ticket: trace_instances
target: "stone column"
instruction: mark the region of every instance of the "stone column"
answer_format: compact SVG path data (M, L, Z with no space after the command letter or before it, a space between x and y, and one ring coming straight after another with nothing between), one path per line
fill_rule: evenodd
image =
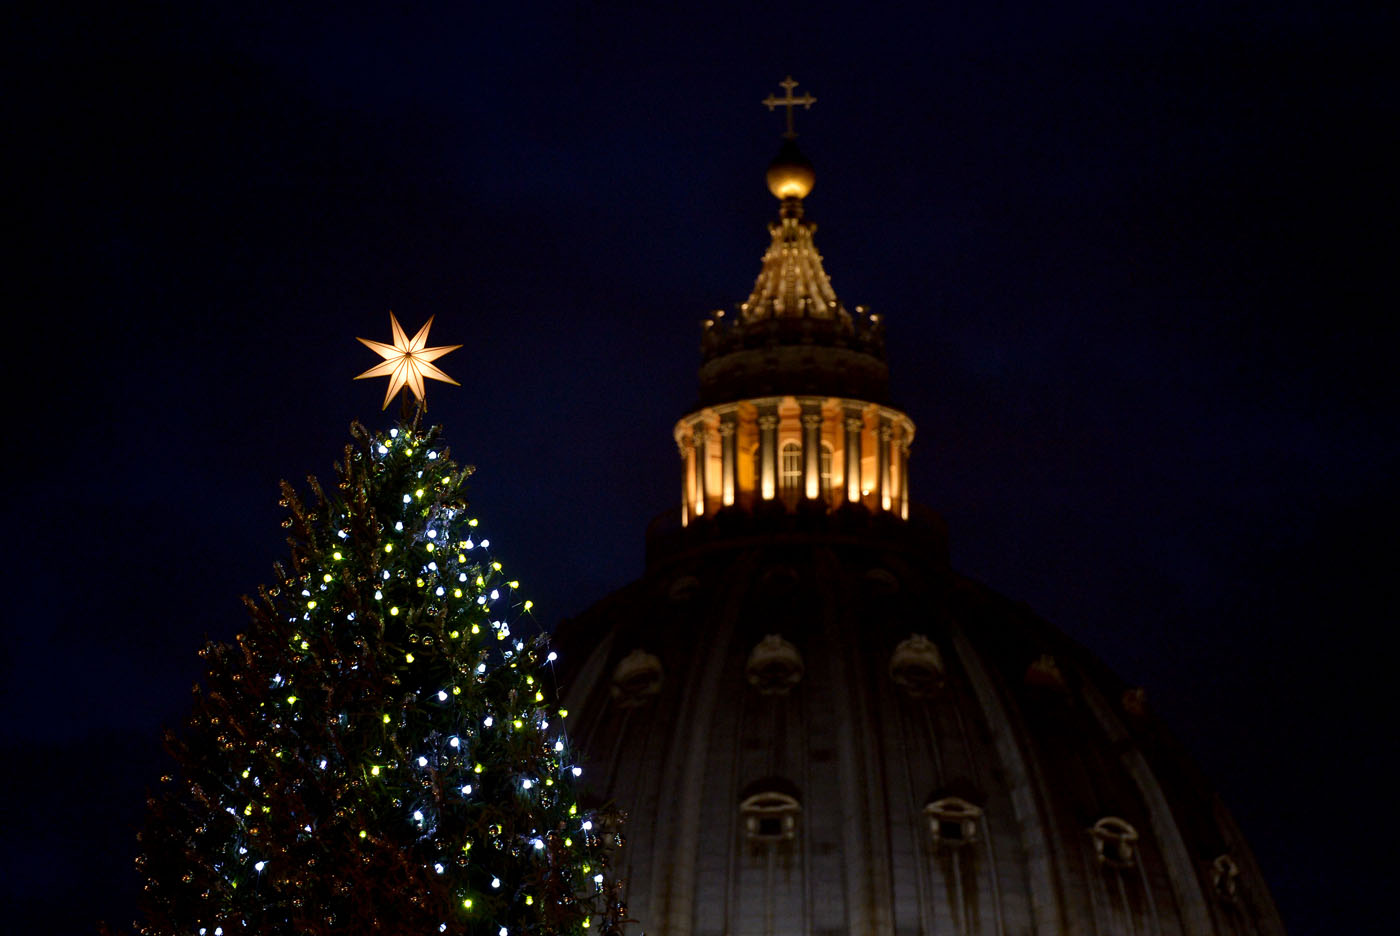
M859 406L846 406L844 413L844 466L847 500L854 503L861 501L861 462L862 458L861 443L864 423Z
M889 418L883 412L879 414L877 470L877 492L880 509L888 512L892 507L891 475L890 471L891 457L891 441L892 431Z
M910 452L910 446L905 435L901 440L899 447L900 459L900 515L902 519L908 519L909 511L909 482L908 463Z
M819 399L800 399L802 428L803 486L804 496L808 499L817 499L820 494L819 472L820 468L820 432L822 421Z
M759 459L759 481L760 495L763 500L772 500L776 495L777 480L776 447L776 438L778 422L777 407L775 403L768 402L758 404L758 423L760 434Z
M722 471L721 493L723 506L729 506L735 503L738 486L737 434L738 422L737 410L731 409L720 414L719 430L721 439Z
M677 439L678 448L682 463L682 513L681 518L682 526L688 526L692 511L691 505L694 488L693 480L695 467L693 438L688 434Z
M705 514L706 504L706 478L708 459L707 431L703 419L698 419L693 425L694 442L695 478L695 513L697 517Z

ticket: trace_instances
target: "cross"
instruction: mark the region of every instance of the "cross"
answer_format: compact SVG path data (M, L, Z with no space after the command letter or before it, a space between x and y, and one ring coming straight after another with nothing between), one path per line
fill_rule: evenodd
M780 98L770 95L761 102L772 112L777 106L784 106L786 110L786 127L785 138L791 139L795 137L793 106L800 105L809 110L811 105L818 99L805 92L802 96L793 96L793 89L799 84L788 75L779 85L785 88L785 98Z

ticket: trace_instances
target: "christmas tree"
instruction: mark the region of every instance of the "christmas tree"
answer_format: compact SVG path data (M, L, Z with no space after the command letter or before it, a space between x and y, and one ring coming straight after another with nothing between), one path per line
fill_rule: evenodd
M392 377L386 404L405 385L419 398L418 415L379 435L355 425L333 490L310 479L307 499L283 483L291 564L276 566L276 582L247 603L252 624L233 644L210 643L201 653L207 666L188 726L167 740L180 768L152 798L138 865L144 875L145 934L481 933L496 936L599 933L618 929L623 913L604 869L606 853L594 820L576 802L577 767L554 695L553 654L543 634L523 634L531 605L488 553L489 541L468 511L463 486L471 470L452 462L438 427L421 429L422 376L450 379L426 362L452 349L425 349L426 325L410 343L394 320L395 345L366 342L387 359L368 374Z

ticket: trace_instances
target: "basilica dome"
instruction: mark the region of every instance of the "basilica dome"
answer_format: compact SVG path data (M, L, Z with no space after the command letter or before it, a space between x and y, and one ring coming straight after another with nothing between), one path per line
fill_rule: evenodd
M945 528L936 513L911 500L906 472L915 424L888 400L881 319L836 298L797 195L777 189L779 213L755 288L730 316L714 315L704 330L700 399L675 427L683 486L681 505L651 525L644 576L562 625L558 633L571 736L587 754L584 780L602 814L636 930L661 936L902 936L906 934L1276 934L1284 930L1250 850L1215 793L1137 690L1031 610L950 569Z

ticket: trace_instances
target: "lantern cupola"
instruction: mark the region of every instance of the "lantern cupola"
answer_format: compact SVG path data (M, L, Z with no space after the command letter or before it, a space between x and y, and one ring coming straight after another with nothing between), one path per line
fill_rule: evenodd
M747 513L782 507L788 512L834 512L851 504L906 520L910 509L906 467L915 426L906 415L889 404L882 320L860 305L849 310L835 292L814 241L817 226L805 218L804 200L815 185L815 169L798 147L792 120L795 106L810 107L815 97L792 94L797 83L788 77L782 84L787 96L766 98L762 104L787 109L787 133L765 176L769 189L779 201L778 218L769 225L770 241L749 297L730 312L715 311L703 323L699 403L674 428L683 470L682 524L688 526L730 508Z

